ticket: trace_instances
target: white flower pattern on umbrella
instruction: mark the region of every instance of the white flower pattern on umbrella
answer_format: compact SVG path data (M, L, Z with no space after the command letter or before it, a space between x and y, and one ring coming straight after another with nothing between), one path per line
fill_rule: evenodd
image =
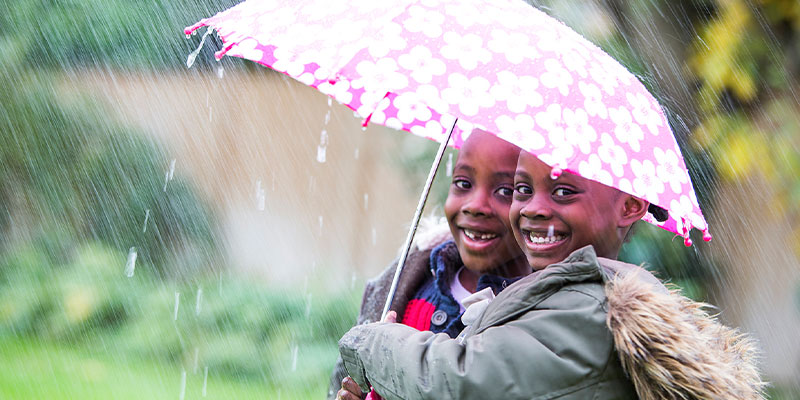
M579 84L579 91L584 95L584 108L589 116L597 116L601 118L606 119L608 115L608 112L606 107L602 100L602 95L599 87L591 83L581 81Z
M516 32L510 33L501 29L493 29L491 33L492 39L488 41L487 45L488 49L498 54L503 54L510 63L515 64L521 64L526 58L531 59L537 59L540 55L537 49L529 44L528 37L520 33Z
M664 183L658 179L653 162L648 160L641 161L634 158L631 162L631 167L636 176L632 182L634 193L641 196L650 202L655 204L659 204L659 195L663 193L665 189Z
M672 201L688 204L670 210L669 219L658 225L672 231L685 220L697 227L706 227L679 149L661 108L643 85L619 63L577 33L520 0L465 0L455 3L437 0L387 0L381 3L368 0L304 0L305 8L290 0L247 1L186 29L186 34L203 25L214 29L223 40L223 49L216 53L217 58L227 53L250 59L284 72L338 99L374 122L404 129L432 139L441 139L456 115L460 118L453 143L457 147L463 139L462 131L475 125L534 152L551 165L578 172L629 193L642 193L667 205Z
M529 150L537 150L543 148L546 144L545 138L540 133L535 130L535 123L533 118L526 114L518 114L514 117L507 115L502 115L497 118L495 122L499 129L499 136L509 141L516 142L523 140L529 145Z
M509 111L517 113L523 113L528 106L537 107L543 105L543 98L537 91L539 84L537 78L530 76L523 76L519 77L510 71L501 71L497 73L497 83L491 88L490 93L499 101L505 101Z
M628 101L633 108L632 115L638 124L647 126L651 134L658 135L658 127L663 124L662 119L660 114L653 110L651 102L643 95L639 93L634 94L626 93L626 97Z
M446 114L449 110L449 105L442 97L440 93L439 88L433 85L425 84L427 85L421 85L417 88L416 93L419 99L421 99L433 110L441 114Z
M606 94L610 96L614 96L616 87L618 86L618 81L613 77L609 75L605 69L601 66L597 64L590 64L589 71L589 75L595 83L601 87Z
M609 111L610 118L616 125L614 132L618 141L628 144L634 152L638 152L640 149L640 141L644 139L644 133L638 124L633 123L632 117L628 109L623 107L619 107L617 108L611 108Z
M378 39L370 42L368 48L370 55L376 58L381 58L387 56L391 50L401 50L405 48L408 42L403 38L402 33L403 28L398 24L393 22L389 22L380 29L378 33Z
M549 104L544 112L536 113L535 121L538 126L547 133L549 147L554 148L548 156L552 163L561 164L573 156L574 152L573 143L567 137L566 128L561 105L557 104ZM540 157L543 161L545 159Z
M488 92L490 85L489 81L480 76L470 79L463 75L458 73L454 73L448 76L448 87L442 91L442 98L447 102L453 105L458 105L460 112L467 116L473 116L477 114L480 108L491 107L495 102L494 98L490 96Z
M403 26L410 32L420 32L431 38L439 37L442 32L442 24L444 23L445 19L444 15L436 11L417 6L411 6L408 10L409 18L403 21Z
M398 63L405 69L411 71L410 77L419 83L427 84L431 82L434 76L438 76L443 75L446 71L446 65L442 60L435 58L429 49L423 46L416 46L407 53L403 54L398 57Z
M561 94L566 97L569 93L569 87L573 81L573 77L563 66L558 60L550 58L550 59L545 60L544 66L546 70L540 77L542 85L549 88L557 88Z
M654 148L653 154L657 163L656 170L658 177L665 182L668 182L672 191L679 194L681 186L689 181L689 176L681 166L677 155L673 150L669 149L665 151L659 148Z
M469 28L477 24L485 24L485 18L475 7L463 7L463 4L457 3L458 4L447 3L444 7L446 13L450 16L454 17L457 24L465 28Z
M609 186L613 186L613 178L610 173L603 168L601 159L597 154L593 154L588 157L588 159L579 163L578 169L578 173L585 178L594 180L601 183Z
M444 33L443 39L446 44L440 49L441 54L444 58L458 61L461 67L467 70L474 70L480 64L484 64L490 61L492 57L491 53L483 47L482 39L478 36L474 34L468 33L463 36L455 32L449 31Z
M688 196L684 195L675 200L671 200L669 206L669 212L675 215L687 215L691 213L693 209L692 202ZM680 220L675 221L678 223L678 232L682 231L684 227L684 221Z
M444 131L442 124L437 121L433 120L429 120L423 125L415 125L411 127L411 132L418 136L434 139L440 138Z
M360 87L370 88L370 90L380 90L386 92L404 87L408 85L408 79L404 74L399 72L399 68L396 61L391 58L382 58L373 63L371 60L365 60L359 63L356 68L359 74L363 77L359 82Z
M587 60L581 55L577 49L570 49L565 51L562 57L562 61L567 69L576 73L582 78L586 78L588 73L586 68L587 64Z
M579 108L575 110L569 109L564 109L563 114L563 119L566 124L565 134L568 141L579 148L582 153L587 154L591 153L592 145L597 139L597 134L595 130L589 122L588 113L584 110Z
M603 162L609 165L613 174L617 177L622 177L624 173L624 167L628 162L627 154L621 146L617 145L613 138L607 133L603 133L600 138L600 145L597 150L597 153Z
M305 64L294 54L280 48L278 48L272 53L276 60L272 67L277 70L282 71L293 77L298 77L305 71Z
M255 39L249 38L239 43L234 50L244 58L253 59L262 59L264 55L262 50L257 49L258 43Z
M411 92L409 93L405 93L394 99L394 105L397 110L397 119L405 124L409 124L415 120L423 122L430 120L432 116L431 110L419 99L416 93Z
M350 89L350 82L346 80L337 80L332 83L326 81L322 83L318 86L318 90L322 92L332 96L338 101L345 104L349 104L353 98L353 94Z

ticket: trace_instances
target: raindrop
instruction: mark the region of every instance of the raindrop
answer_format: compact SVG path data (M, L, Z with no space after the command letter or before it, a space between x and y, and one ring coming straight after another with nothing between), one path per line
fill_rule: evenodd
M328 107L331 107L332 105L332 98L329 96L327 99L327 103Z
M177 321L179 307L180 299L180 292L175 292L174 298L175 300L174 304L173 317L173 321Z
M261 180L257 180L256 185L256 198L257 208L260 212L265 210L265 191L262 187L261 184Z
M168 175L168 179L169 181L173 180L175 167L176 161L176 159L172 159L170 163Z
M195 314L198 315L200 314L201 310L202 301L203 291L201 287L198 287L197 293L196 296L196 301Z
M135 266L137 255L137 251L136 247L130 247L125 268L125 275L129 278L134 277Z
M145 214L145 218L142 232L145 233L146 233L147 225L149 218L150 213L150 209L147 209Z
M165 174L165 180L163 188L163 191L166 192L167 185L169 181L169 171L166 171Z
M552 225L549 225L547 234L547 238L550 239L554 236L554 225L550 224Z
M363 199L364 205L364 209L366 210L368 209L369 199L369 195L370 194L366 193L364 195L364 201Z
M323 226L323 216L321 215L319 216L318 217L318 221L319 225L320 235L322 234Z
M320 163L324 163L326 160L326 151L328 143L328 135L327 130L323 129L321 133L320 139L320 143L317 149L317 161Z
M453 155L454 154L450 153L448 155L448 159L446 165L446 174L447 178L452 176L453 168Z
M186 377L186 370L184 369L182 370L181 379L181 385L179 399L182 400L185 398Z
M207 29L203 36L199 45L193 52L188 55L186 66L187 64L187 68L191 68L194 63L197 56L201 50L207 37L207 36L214 30L210 28L208 29Z
M329 122L331 118L331 110L329 109L326 114L325 117L324 123L326 126ZM329 99L329 107L330 105L330 97Z
M306 318L308 318L310 316L312 305L312 293L308 293L307 295L307 299L305 313Z
M357 279L356 274L355 272L352 272L351 278L350 289L353 290L355 286L356 280Z
M292 349L292 364L291 369L292 371L296 371L297 366L298 350L298 345L295 344L293 348Z
M222 79L224 76L224 69L222 65L218 65L216 69L216 73L219 79Z
M207 381L208 373L208 369L207 365L204 369L204 377L202 391L202 397L206 397L207 393Z
M357 146L354 151L354 157L356 160L359 159L359 149Z
M377 232L376 228L372 228L372 244L375 245L377 241Z

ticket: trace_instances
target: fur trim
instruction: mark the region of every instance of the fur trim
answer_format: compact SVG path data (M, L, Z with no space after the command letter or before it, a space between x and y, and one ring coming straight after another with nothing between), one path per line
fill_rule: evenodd
M412 250L414 249L423 251L432 249L445 242L452 239L452 234L449 225L444 217L439 217L431 215L426 217L421 218L420 222L412 242ZM398 255L403 251L401 247L398 251Z
M607 323L614 336L615 345L624 369L633 382L640 399L763 399L766 383L761 380L756 365L758 353L754 341L735 330L723 325L705 311L710 305L695 302L681 295L679 290L673 288L667 293L659 293L640 281L634 273L623 277L619 275L605 285L609 304Z

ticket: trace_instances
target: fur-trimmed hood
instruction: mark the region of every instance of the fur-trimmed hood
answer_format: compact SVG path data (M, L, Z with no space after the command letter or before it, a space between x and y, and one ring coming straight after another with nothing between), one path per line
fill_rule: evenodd
M604 286L608 302L607 323L614 337L614 344L624 369L632 381L639 397L643 399L763 399L765 383L761 379L756 366L758 352L754 342L736 330L725 326L707 312L709 305L692 301L682 295L678 289L662 290L663 286L649 284L636 272L611 274ZM608 272L609 260L601 260L604 269Z

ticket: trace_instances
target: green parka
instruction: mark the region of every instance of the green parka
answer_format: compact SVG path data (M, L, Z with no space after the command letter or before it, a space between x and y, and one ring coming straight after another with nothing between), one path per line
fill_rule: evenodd
M702 311L702 306L666 289L655 277L639 267L597 257L591 245L576 251L561 263L551 265L511 285L492 300L481 316L456 341L444 335L418 331L400 324L377 323L353 327L339 342L340 352L348 373L366 391L371 384L385 399L644 399L676 398L761 399L762 384L753 362L754 348L750 342L712 319Z

